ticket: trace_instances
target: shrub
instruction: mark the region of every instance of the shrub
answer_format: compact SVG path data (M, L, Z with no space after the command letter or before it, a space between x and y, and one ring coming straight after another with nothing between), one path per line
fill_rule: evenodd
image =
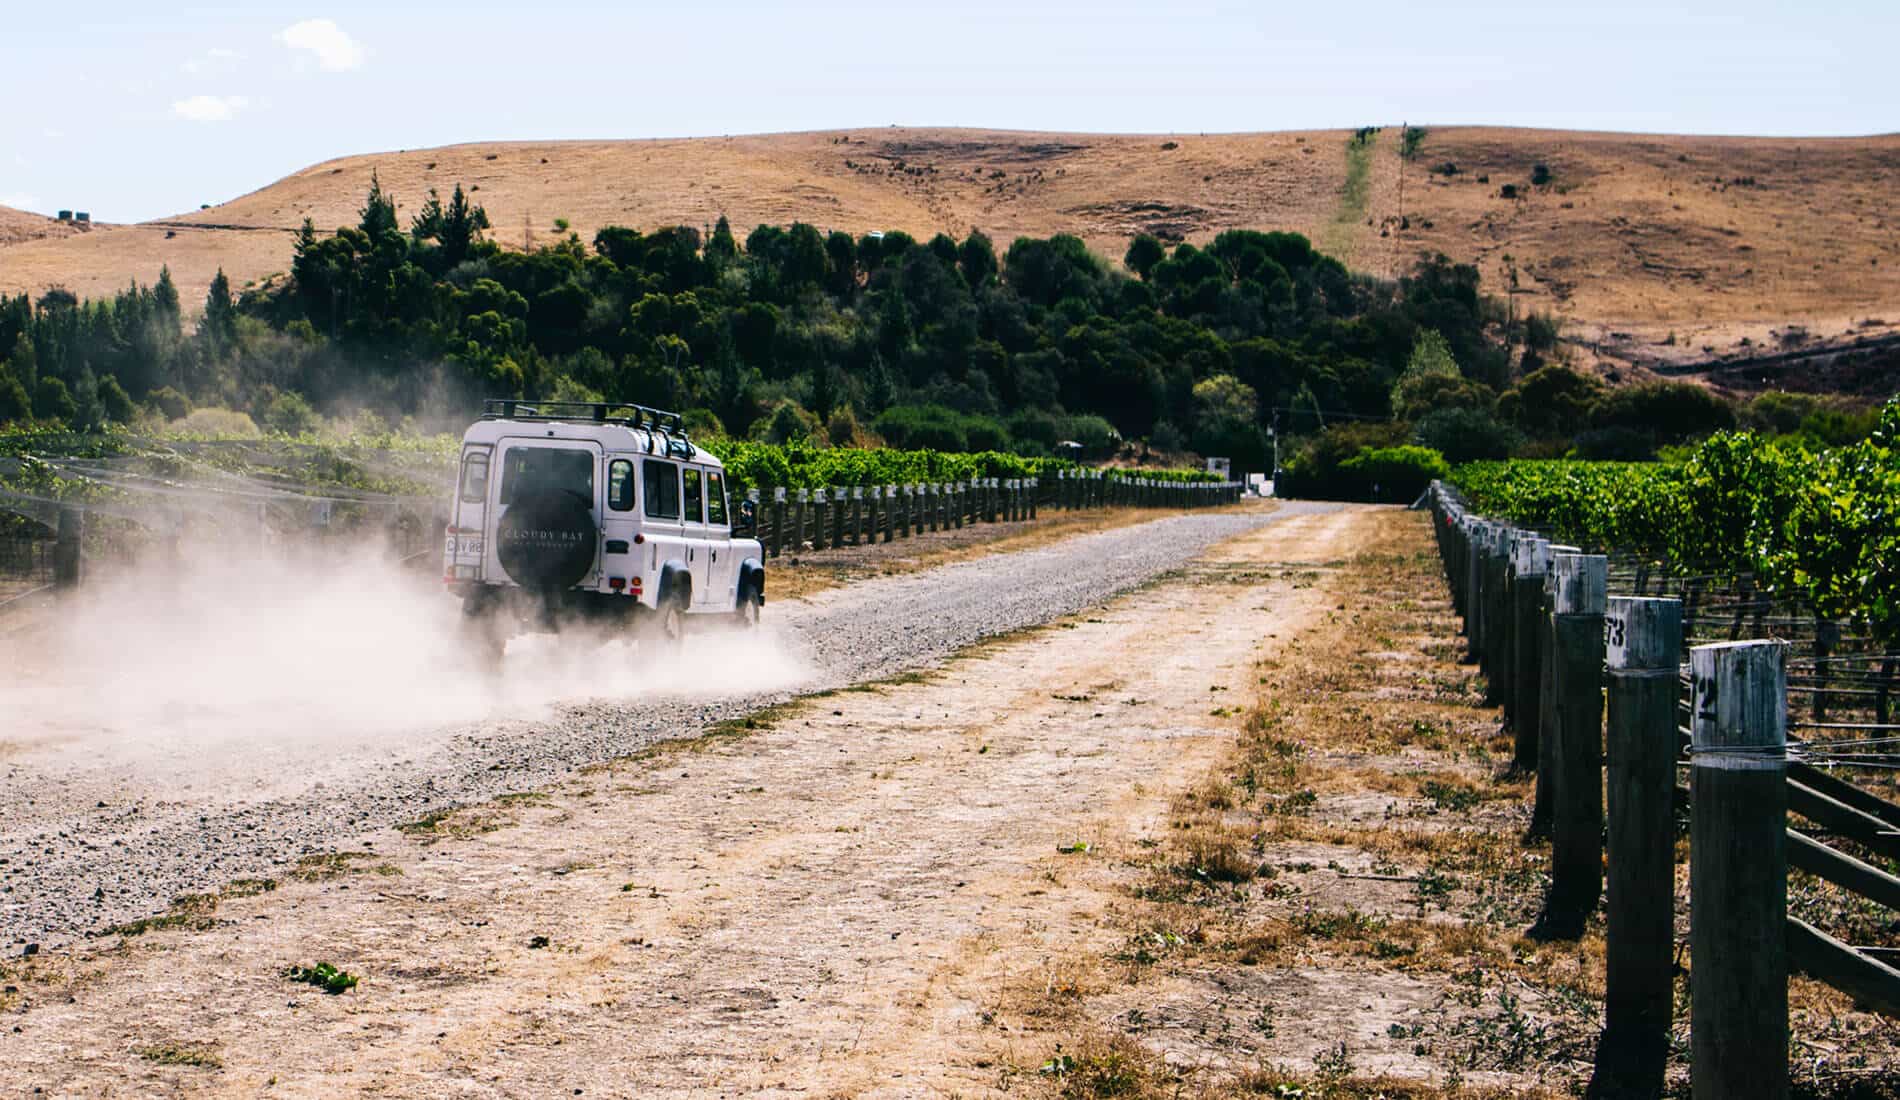
M894 406L879 414L873 426L892 446L908 449L926 449L957 452L969 451L969 441L958 414L941 406L928 405L924 406Z
M1093 457L1105 456L1113 452L1122 440L1120 434L1105 418L1090 414L1069 416L1059 422L1060 439L1081 444L1084 454Z
M1440 453L1447 462L1457 464L1471 461L1507 458L1522 442L1524 437L1517 430L1499 421L1488 411L1477 408L1448 407L1435 410L1418 421L1414 431L1415 442Z
M786 399L779 402L764 416L754 422L749 435L752 440L779 445L796 442L811 442L821 430L817 418L794 400Z
M1563 366L1547 366L1527 374L1515 385L1501 395L1498 404L1498 415L1534 437L1543 438L1567 436L1590 421L1604 388L1597 380Z
M1656 382L1612 390L1597 404L1592 421L1596 428L1624 428L1643 434L1656 444L1678 442L1733 428L1736 422L1734 407L1726 400L1703 387L1681 382Z
M1531 183L1535 186L1545 186L1550 182L1552 175L1548 166L1541 162L1534 165L1531 176Z
M835 407L825 422L824 431L826 439L832 447L875 447L883 445L883 440L875 433L864 428L859 421L853 408L848 404Z
M1359 499L1361 484L1357 477L1343 472L1342 465L1365 449L1397 447L1408 441L1404 425L1373 422L1355 422L1330 427L1311 438L1286 462L1284 476L1275 489L1287 496L1327 499Z
M180 420L192 411L192 403L186 396L171 386L164 386L150 392L147 397L148 404L168 420Z
M110 421L122 424L130 423L136 414L136 407L115 376L108 375L98 384L97 393L101 413Z
M727 437L728 433L724 424L718 415L711 410L703 407L688 409L682 415L682 427L692 438L698 441Z
M0 363L0 424L28 421L32 416L31 400L23 384L4 365Z
M268 431L289 435L299 435L313 431L320 425L320 416L301 395L294 393L280 393L269 402L263 413L264 426Z
M242 438L255 439L261 435L259 428L248 414L219 407L201 407L191 411L187 416L170 425L171 430L181 434L214 438Z
M1037 444L1046 451L1050 449L1062 438L1059 433L1061 425L1055 416L1045 410L1026 408L1014 413L1007 422L1006 426L1010 437L1019 448L1026 444Z
M1403 503L1413 501L1433 480L1449 477L1449 467L1442 455L1429 448L1412 445L1384 448L1366 448L1340 465L1341 473L1357 482L1356 498L1381 502Z
M77 416L78 408L66 384L58 378L46 376L39 379L32 395L33 411L37 417L69 423Z

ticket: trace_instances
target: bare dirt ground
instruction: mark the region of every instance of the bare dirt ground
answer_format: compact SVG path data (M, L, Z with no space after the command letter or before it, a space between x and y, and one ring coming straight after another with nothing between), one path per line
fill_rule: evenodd
M670 140L488 143L364 154L316 164L249 194L175 217L78 233L17 212L0 212L0 293L63 285L87 297L113 293L134 279L149 285L167 263L193 310L220 265L239 286L287 270L295 231L306 216L323 232L354 222L373 171L408 216L434 187L445 193L460 182L493 218L494 239L513 249L558 239L554 219L565 218L584 243L603 225L708 227L724 214L738 230L798 220L855 233L901 228L919 237L981 229L1004 246L1017 235L1078 234L1108 260L1119 261L1132 234L1150 232L1200 243L1227 228L1287 229L1328 240L1360 270L1393 277L1432 251L1480 266L1488 291L1502 294L1517 269L1516 306L1560 314L1588 344L1645 358L1692 357L1775 340L1793 324L1820 338L1859 330L1871 320L1900 323L1900 230L1886 204L1900 178L1900 135L1814 139L1697 137L1430 125L1413 159L1401 160L1399 127L1387 126L1375 140L1365 214L1337 228L1349 132L1116 135L898 128ZM1551 173L1542 186L1530 182L1539 163Z
M276 879L244 882L84 947L0 964L0 1086L26 1095L769 1096L1487 1097L1572 1094L1587 1079L1603 991L1601 925L1570 944L1525 939L1546 882L1547 848L1521 842L1528 788L1458 646L1423 516L1388 508L1295 513L1210 547L1177 574L1054 624L980 643L931 669L805 697L529 792L376 833L351 850L310 856ZM1792 1021L1803 1095L1883 1096L1900 1032L1822 987L1797 980ZM333 963L362 981L334 997L289 979L286 967Z
M1378 513L1357 511L1295 517L1223 545L1179 581L1159 582L1080 619L978 647L936 672L798 702L690 745L661 748L530 795L376 836L373 856L310 862L268 891L177 909L173 925L18 967L0 1078L61 1095L153 1094L622 1095L928 1095L990 1092L1048 1053L1033 1016L1014 1008L1019 992L1061 984L1068 960L1106 946L1105 893L1061 890L1062 881L1163 830L1168 796L1209 764L1230 729L1208 702L1245 688L1256 649L1307 625L1331 596L1285 580L1275 562L1328 559L1347 551ZM364 977L358 989L335 997L286 981L283 968L322 960Z

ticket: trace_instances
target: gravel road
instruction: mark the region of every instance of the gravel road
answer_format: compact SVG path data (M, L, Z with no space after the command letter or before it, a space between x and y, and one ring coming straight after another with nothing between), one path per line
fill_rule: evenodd
M744 680L750 658L709 641L700 678L691 643L671 690L622 698L591 698L576 690L529 717L503 717L328 738L305 744L227 734L186 752L122 752L123 744L73 729L54 742L9 743L0 728L0 950L15 955L30 943L51 948L112 924L161 911L176 894L215 891L237 878L274 876L303 854L374 843L376 833L434 810L537 787L584 766L625 755L801 692L845 685L929 664L977 640L1075 613L1170 571L1211 544L1283 517L1332 508L1291 502L1272 512L1185 515L909 574L866 581L766 610L773 634L799 670L789 685L770 693L706 689L684 696L680 682ZM415 684L412 694L426 701L429 685Z

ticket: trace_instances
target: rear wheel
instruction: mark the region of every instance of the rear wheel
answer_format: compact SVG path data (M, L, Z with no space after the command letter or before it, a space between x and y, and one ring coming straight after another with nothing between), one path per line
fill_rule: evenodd
M762 600L756 590L748 587L740 592L736 608L733 614L734 621L742 629L753 629L759 625L762 607Z
M483 672L498 673L502 664L507 638L497 613L491 606L465 606L461 627L461 641L471 663Z
M658 611L658 635L663 644L672 647L677 647L683 642L685 633L685 603L677 597L669 597L662 604Z

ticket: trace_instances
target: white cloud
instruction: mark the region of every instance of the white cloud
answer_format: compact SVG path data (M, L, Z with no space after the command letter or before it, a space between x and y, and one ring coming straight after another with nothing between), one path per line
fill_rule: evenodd
M366 58L365 48L328 19L313 19L299 22L278 33L277 40L290 49L307 51L313 55L321 68L327 71L345 71L363 66Z
M19 192L0 193L0 206L21 210L33 210L38 204L37 196L31 194Z
M171 105L174 118L197 122L227 121L233 118L249 104L244 96L224 96L199 95L177 101Z

